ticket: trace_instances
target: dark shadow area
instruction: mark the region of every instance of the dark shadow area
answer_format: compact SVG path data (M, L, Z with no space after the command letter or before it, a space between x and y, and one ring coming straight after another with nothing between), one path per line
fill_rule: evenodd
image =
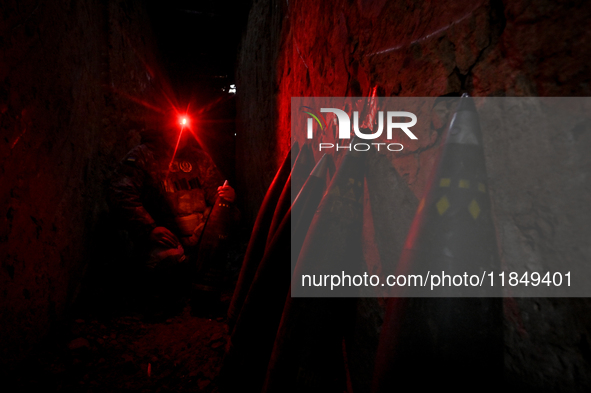
M249 231L236 230L234 238L221 257L224 268L221 303L213 309L192 316L187 290L188 278L180 272L166 272L170 277L161 277L161 272L148 271L139 251L132 241L119 216L102 208L86 236L87 258L83 281L70 291L75 301L53 325L47 335L16 367L9 380L14 380L16 391L36 389L47 391L74 392L88 391L97 392L143 391L160 392L197 391L217 392L216 379L227 334L225 317L246 244L236 233ZM155 48L156 64L148 64L149 60L133 47L135 55L144 65L148 81L161 71L170 83L167 90L174 93L166 97L168 104L180 112L189 114L199 142L231 185L235 186L235 125L236 111L234 74L239 43L248 15L251 1L151 1L143 2L148 19L141 24L151 26L153 35L140 35L142 44L156 38L146 46ZM134 117L132 131L125 129L127 123L116 125L117 132L129 132L127 149L139 141L138 133L146 128L146 119ZM132 15L128 8L137 6L124 3L105 5L105 29L113 30L108 21L112 14ZM117 100L130 98L118 93L114 83L111 96L105 95L105 99L115 112L119 109ZM107 175L101 181L102 192L97 195L104 196L111 177ZM121 31L122 41L134 47L129 32ZM125 147L108 166L114 169ZM132 96L138 102L146 97ZM122 72L129 73L124 62ZM132 25L138 25L137 21L127 20ZM97 202L105 208L105 200Z

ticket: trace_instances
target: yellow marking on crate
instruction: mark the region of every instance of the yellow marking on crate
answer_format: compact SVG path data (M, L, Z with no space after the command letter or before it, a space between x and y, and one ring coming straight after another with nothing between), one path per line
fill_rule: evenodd
M475 200L472 200L472 201L469 206L468 209L470 213L474 219L477 219L479 215L481 210L478 204Z
M440 187L449 187L451 183L451 179L449 178L442 178L440 181Z
M463 179L459 180L459 188L469 188L470 186L469 180L468 180Z
M478 185L478 189L479 191L484 193L485 191L486 193L486 187L483 183L479 183Z
M445 195L440 198L440 199L436 204L437 209L440 215L444 214L447 209L448 209L450 205L449 201Z

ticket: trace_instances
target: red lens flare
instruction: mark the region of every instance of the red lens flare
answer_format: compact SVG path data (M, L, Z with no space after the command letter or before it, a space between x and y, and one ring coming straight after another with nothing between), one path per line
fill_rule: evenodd
M169 169L166 176L167 178L170 171L170 168L172 165L176 156L178 149L185 127L188 125L189 121L187 116L179 116L179 123L181 127L177 141L171 160L169 165Z

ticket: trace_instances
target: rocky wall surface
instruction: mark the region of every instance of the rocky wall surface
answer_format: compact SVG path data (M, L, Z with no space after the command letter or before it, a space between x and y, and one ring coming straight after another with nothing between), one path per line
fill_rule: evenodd
M377 86L379 96L437 96L467 92L474 96L590 96L591 32L585 25L591 14L591 5L582 1L563 2L541 1L427 1L343 0L327 2L296 0L282 3L260 0L254 4L242 50L241 64L253 71L248 75L242 70L243 87L238 96L241 107L239 118L243 123L243 142L265 159L252 161L253 174L269 180L286 148L295 139L290 134L291 97L366 96L372 86ZM535 266L555 266L557 262L588 263L591 253L587 240L591 235L591 212L586 201L591 199L589 157L584 153L591 148L591 132L588 124L580 124L566 131L548 128L538 133L501 130L483 136L501 255L507 267L528 260ZM512 385L547 390L571 391L591 386L590 336L589 301L585 299L508 299L505 303L506 378ZM423 135L389 163L393 178L401 179L416 198L421 197L437 155L441 135L435 132ZM409 210L416 208L416 202L396 194L393 199L401 208L389 211L391 222L402 216L401 227L409 225ZM248 201L253 212L259 207L266 181L253 184ZM377 321L374 327L379 330L379 304L365 304L362 311ZM281 30L275 21L270 31L268 17L283 7ZM259 128L255 126L257 119L271 119ZM368 375L355 382L366 388ZM402 240L397 239L392 243L398 249ZM260 67L262 54L267 61Z
M278 48L281 42L282 23L285 11L283 1L277 0L271 1L254 1L249 16L248 25L243 37L238 63L236 79L237 83L237 105L236 172L238 180L238 190L245 206L243 220L248 224L253 224L259 207L263 199L267 189L290 147L289 138L278 139L276 135L278 114L276 105L278 84L277 69Z
M7 364L19 359L59 321L78 293L83 276L91 260L105 256L95 251L105 248L98 225L107 214L104 196L104 186L115 166L129 148L139 141L139 131L147 108L139 103L137 97L147 100L154 92L154 73L145 65L150 62L152 40L148 18L141 2L115 0L104 2L85 0L81 1L1 1L0 30L0 284L0 363Z

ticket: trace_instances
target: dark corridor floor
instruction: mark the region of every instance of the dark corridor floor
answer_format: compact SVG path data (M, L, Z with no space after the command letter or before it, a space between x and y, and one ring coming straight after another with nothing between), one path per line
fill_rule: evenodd
M7 373L15 383L10 383L11 389L0 388L1 392L110 392L218 392L216 379L219 372L229 331L225 319L246 246L248 229L244 229L228 249L225 278L222 287L221 304L214 309L202 309L204 317L192 317L187 292L179 292L166 303L154 303L159 297L143 275L130 246L121 234L112 230L112 223L106 222L102 242L110 246L99 249L89 267L77 299L68 312L69 318L55 324L51 333L21 362L14 366L14 370L2 370L0 377ZM185 286L173 284L179 289Z
M215 378L219 371L227 337L227 327L223 318L198 318L190 316L190 308L186 307L179 315L160 322L150 322L140 315L105 317L94 319L77 319L67 322L32 353L17 369L15 389L8 391L21 392L27 391L92 392L175 392L190 391L217 392ZM229 301L229 295L223 295L225 306Z

